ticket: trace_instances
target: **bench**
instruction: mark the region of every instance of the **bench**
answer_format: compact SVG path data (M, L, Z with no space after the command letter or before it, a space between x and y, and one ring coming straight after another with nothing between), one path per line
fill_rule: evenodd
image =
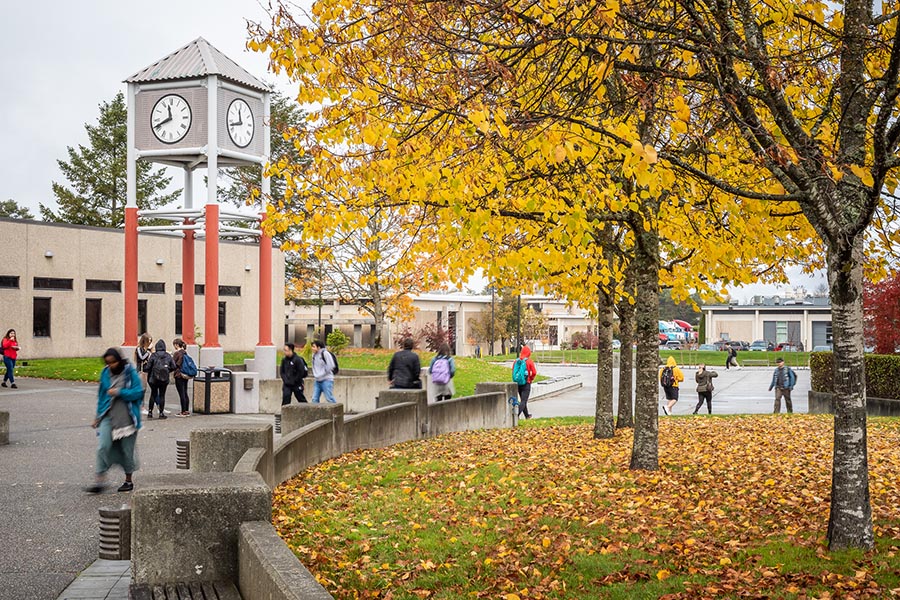
M741 366L772 366L768 358L762 359L747 359L745 358L738 362L744 363Z
M188 583L177 583L162 585L136 584L131 586L129 592L129 598L133 600L241 600L241 596L235 585L229 582L192 582Z

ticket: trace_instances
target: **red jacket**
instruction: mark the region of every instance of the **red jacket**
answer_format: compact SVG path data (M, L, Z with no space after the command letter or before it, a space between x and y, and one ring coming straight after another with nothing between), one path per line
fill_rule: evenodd
M536 368L534 362L530 359L531 353L531 349L527 346L523 346L520 356L520 358L524 359L525 361L527 372L527 382L528 384L532 383L537 374Z
M17 352L19 348L18 342L8 338L2 338L2 352L3 356L7 357L14 360L17 358Z

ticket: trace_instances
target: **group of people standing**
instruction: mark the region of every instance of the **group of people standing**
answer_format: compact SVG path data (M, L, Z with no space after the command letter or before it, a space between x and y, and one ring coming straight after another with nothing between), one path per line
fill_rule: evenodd
M783 358L779 357L776 361L776 368L773 374L769 391L775 390L774 414L780 413L781 401L784 398L786 412L793 413L792 407L791 392L796 384L797 379L795 373L790 367L785 365ZM679 398L679 387L685 378L674 357L669 356L665 365L659 369L659 380L665 395L664 414L670 415ZM709 413L712 414L712 393L714 389L713 378L718 377L718 372L707 369L705 364L700 363L695 374L696 388L698 395L698 402L694 409L692 414L697 414L705 402ZM735 355L730 350L726 362L726 370L730 364L737 366Z
M159 419L166 419L165 405L166 393L170 381L174 380L176 391L179 397L181 411L175 416L184 417L191 416L187 390L188 382L196 373L196 369L191 358L187 354L187 345L181 338L177 338L172 342L175 349L174 355L169 353L163 340L158 340L151 352L152 337L145 332L140 338L134 353L134 363L142 381L150 391L147 418L152 420L154 407L158 410L157 415ZM186 361L191 369L186 368Z

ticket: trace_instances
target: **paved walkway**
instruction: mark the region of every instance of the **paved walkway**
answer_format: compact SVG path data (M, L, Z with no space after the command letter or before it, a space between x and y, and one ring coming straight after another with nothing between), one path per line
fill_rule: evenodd
M96 440L95 432L90 427L96 404L96 385L18 378L19 390L0 388L0 410L10 411L10 445L0 447L0 549L0 600L51 600L57 598L79 572L96 560L98 555L99 522L98 509L103 506L117 506L129 500L129 494L117 494L114 489L96 496L81 491L92 479ZM145 421L138 439L140 469L135 475L135 485L139 486L143 473L171 472L176 469L175 439L189 437L189 431L195 427L244 422L273 422L269 415L199 415L185 418ZM171 385L167 395L169 410L177 409L175 390ZM118 485L123 479L121 471L111 473L111 481Z

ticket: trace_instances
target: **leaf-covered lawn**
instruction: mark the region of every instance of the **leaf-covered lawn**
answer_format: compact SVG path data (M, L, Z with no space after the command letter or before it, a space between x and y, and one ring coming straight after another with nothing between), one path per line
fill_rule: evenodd
M312 468L276 490L273 520L283 538L336 598L521 598L885 598L900 593L900 420L872 419L869 428L871 490L877 545L875 553L827 553L824 544L830 488L832 417L821 415L667 418L660 420L660 472L632 472L627 469L631 447L631 432L622 432L613 440L592 440L590 423L543 426L537 419L518 429L469 432L377 450L358 451Z

